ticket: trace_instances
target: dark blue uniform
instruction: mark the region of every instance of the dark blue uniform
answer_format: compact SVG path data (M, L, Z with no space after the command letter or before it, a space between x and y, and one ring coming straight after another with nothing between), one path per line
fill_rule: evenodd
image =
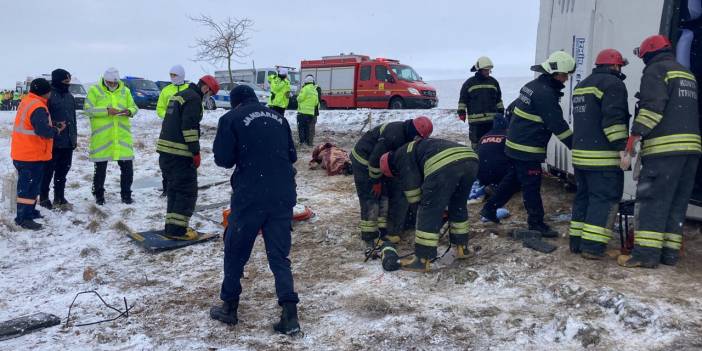
M507 173L511 166L509 159L505 153L505 143L508 123L504 116L498 114L493 121L493 128L484 135L480 140L478 144L477 152L480 162L477 178L483 186L498 185Z
M224 277L220 298L224 301L238 301L241 290L240 280L244 267L248 260L258 232L262 229L269 265L275 277L275 286L279 304L299 302L294 287L290 261L292 210L296 202L296 196L293 165L297 158L295 147L287 120L268 108L261 106L251 87L239 86L231 92L232 110L220 118L213 149L216 164L221 167L230 168L235 167L231 180L232 189L231 212L225 240Z

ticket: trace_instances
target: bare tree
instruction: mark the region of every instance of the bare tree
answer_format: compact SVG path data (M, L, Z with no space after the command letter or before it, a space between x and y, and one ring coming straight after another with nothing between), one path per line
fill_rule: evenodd
M196 42L193 47L197 49L195 60L209 62L216 65L221 62L226 62L230 81L234 82L231 67L232 61L239 62L234 58L243 58L250 54L244 50L248 47L250 38L249 34L253 27L254 22L247 18L240 19L228 17L219 22L208 16L204 15L197 17L189 17L191 21L202 25L209 29L211 36L204 38L196 38Z

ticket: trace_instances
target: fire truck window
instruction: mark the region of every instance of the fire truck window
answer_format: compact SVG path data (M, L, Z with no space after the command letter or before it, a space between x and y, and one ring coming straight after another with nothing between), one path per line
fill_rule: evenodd
M360 80L363 81L367 81L371 79L371 66L369 65L365 65L367 66L362 66L360 70Z
M389 74L386 67L382 65L376 65L375 68L375 72L376 80L381 81L387 81L387 78Z
M259 71L258 73L257 71L257 75L256 82L258 84L263 84L266 80L266 72L264 71Z

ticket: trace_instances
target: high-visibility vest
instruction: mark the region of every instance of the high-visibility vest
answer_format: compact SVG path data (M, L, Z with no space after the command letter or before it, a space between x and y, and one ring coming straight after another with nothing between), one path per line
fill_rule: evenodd
M31 116L34 111L39 108L45 108L48 116L47 99L31 93L23 99L18 107L15 118L14 127L11 144L11 158L16 161L23 161L30 162L51 160L52 156L53 138L45 138L37 136L31 123ZM49 124L51 120L49 116Z
M138 109L133 100L130 90L120 81L118 88L114 91L110 91L104 87L102 79L90 88L84 104L84 113L90 118L91 132L89 151L89 159L93 162L132 160L134 156L130 117L122 116L108 115L108 107L120 110L125 109L129 110L132 116L136 115Z

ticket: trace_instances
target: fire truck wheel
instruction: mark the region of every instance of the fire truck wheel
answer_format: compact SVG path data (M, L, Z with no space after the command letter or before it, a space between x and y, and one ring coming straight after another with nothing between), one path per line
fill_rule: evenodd
M399 97L395 97L390 100L389 107L391 109L404 109L404 100L401 98Z

